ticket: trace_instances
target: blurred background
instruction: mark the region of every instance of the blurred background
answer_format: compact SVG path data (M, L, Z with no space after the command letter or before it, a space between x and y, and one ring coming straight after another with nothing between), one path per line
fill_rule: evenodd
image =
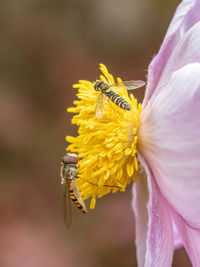
M129 0L119 1L103 0L99 1L75 0L34 0L24 1L0 0L0 141L1 151L0 162L1 166L0 209L0 267L66 267L88 267L137 266L134 241L134 219L131 207L131 186L127 187L126 192L107 196L97 201L96 210L90 210L87 215L81 214L78 209L73 207L73 221L70 231L66 231L63 219L62 201L63 195L63 189L60 183L59 173L60 161L65 152L65 135L76 135L76 127L71 125L72 114L66 114L66 108L70 106L76 97L71 85L81 79L95 80L99 76L98 63L105 63L112 74L119 76L124 80L137 79L145 80L149 63L154 55L158 50L179 0L164 1L156 0ZM191 266L184 250L180 249L175 254L173 266L187 267ZM141 102L143 97L143 91L139 90L135 93Z

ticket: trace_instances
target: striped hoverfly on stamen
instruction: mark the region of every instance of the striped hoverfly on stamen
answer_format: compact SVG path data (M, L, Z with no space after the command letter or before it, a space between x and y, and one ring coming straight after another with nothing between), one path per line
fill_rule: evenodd
M75 205L84 213L87 213L87 209L85 204L81 196L77 186L76 181L78 173L78 158L77 154L73 153L72 152L68 150L66 155L63 157L60 170L61 184L65 185L64 198L64 220L67 227L69 229L72 220L71 203L71 199ZM107 187L114 188L122 189L122 187L115 185L110 185L104 184L103 187ZM93 183L86 179L82 178L79 179L82 179L89 184L93 185L91 186L99 187L99 185Z
M102 118L102 117L106 110L108 99L109 99L115 104L122 109L130 111L131 109L130 105L119 95L112 90L117 87L124 87L128 90L132 90L137 89L144 86L146 82L139 80L132 80L114 84L113 85L109 85L103 81L101 80L97 80L94 85L94 89L99 92L100 92L100 94L98 98L95 110L95 114L97 118L98 119Z
M87 209L85 204L81 196L76 183L78 172L77 165L78 167L78 156L74 153L69 152L68 150L66 156L63 157L61 164L60 172L61 180L61 184L65 184L64 203L64 218L67 228L69 228L71 223L72 218L71 209L71 203L70 198L76 206L84 213L87 213Z

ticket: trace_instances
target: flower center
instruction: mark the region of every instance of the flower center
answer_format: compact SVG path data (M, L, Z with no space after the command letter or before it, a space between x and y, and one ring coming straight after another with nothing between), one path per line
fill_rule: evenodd
M67 149L78 153L80 166L77 182L78 188L84 200L92 197L90 208L95 208L96 197L100 198L111 191L114 193L118 191L125 191L126 185L130 183L132 176L134 182L137 180L139 167L138 168L137 149L137 131L142 108L132 94L129 96L125 87L114 86L112 90L130 105L131 110L125 110L109 100L107 96L101 106L102 111L104 108L103 116L99 119L95 115L96 106L101 93L94 90L94 83L82 80L77 83L73 87L78 89L77 96L80 100L74 101L75 107L68 108L68 112L79 113L72 118L72 123L79 126L78 133L76 137L67 136L67 140L70 144ZM114 78L108 71L104 64L100 64L100 69L104 75L100 75L100 80L111 86L114 82ZM123 82L118 77L117 82Z

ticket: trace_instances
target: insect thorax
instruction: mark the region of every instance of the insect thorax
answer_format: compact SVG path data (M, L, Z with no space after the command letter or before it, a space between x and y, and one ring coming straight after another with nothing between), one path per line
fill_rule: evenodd
M73 179L77 178L78 172L77 168L75 164L64 164L64 171L63 169L64 173L64 177L69 177L67 178Z
M100 91L104 93L107 92L110 87L110 86L105 83L105 82L101 80L97 80L94 86L94 88L96 91Z

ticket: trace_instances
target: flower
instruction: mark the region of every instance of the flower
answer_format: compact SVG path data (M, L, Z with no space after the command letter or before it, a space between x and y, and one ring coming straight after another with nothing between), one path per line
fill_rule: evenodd
M79 89L77 95L80 100L73 102L77 107L68 108L68 112L79 113L72 118L72 123L79 125L78 137L67 136L67 141L71 143L67 149L78 153L80 159L79 164L79 177L77 180L78 187L83 199L92 198L90 208L95 208L96 197L100 198L111 191L114 193L119 190L124 191L127 184L131 183L131 178L133 175L133 181L137 180L139 168L137 157L137 130L142 106L137 101L131 93L130 98L126 89L123 85L114 88L115 92L120 94L121 97L128 102L131 107L131 111L125 111L113 103L104 103L103 107L107 111L101 119L97 119L95 115L95 110L98 99L100 93L94 90L94 83L80 79L79 83L72 86ZM115 83L113 76L108 71L105 65L100 64L100 69L102 73L99 78L110 85ZM117 78L118 83L122 82L120 78Z
M93 208L95 203L95 196L99 197L111 191L125 190L126 184L130 182L132 173L134 178L133 197L133 206L136 222L136 239L138 267L169 267L172 263L174 249L180 246L184 246L194 267L200 266L200 129L200 0L184 0L177 9L158 54L152 61L148 69L148 81L142 108L137 103L133 96L128 96L125 88L121 88L117 91L131 106L132 111L125 111L113 104L107 106L107 111L103 118L99 120L95 118L95 107L99 93L94 91L94 83L83 81L73 87L79 88L78 96L80 100L75 102L76 107L68 109L72 112L78 112L71 121L79 126L79 136L66 138L71 143L68 148L79 153L80 161L80 172L78 185L84 199L92 197L91 207ZM105 77L101 76L99 78L113 84L113 78L102 64L101 69ZM139 168L145 169L137 179Z
M200 1L184 0L179 6L171 23L158 54L152 61L148 70L148 81L138 131L138 159L145 170L147 179L139 177L134 187L134 197L133 204L136 220L136 238L138 266L157 266L167 267L172 265L173 249L183 245L190 258L193 266L200 266L200 149Z

